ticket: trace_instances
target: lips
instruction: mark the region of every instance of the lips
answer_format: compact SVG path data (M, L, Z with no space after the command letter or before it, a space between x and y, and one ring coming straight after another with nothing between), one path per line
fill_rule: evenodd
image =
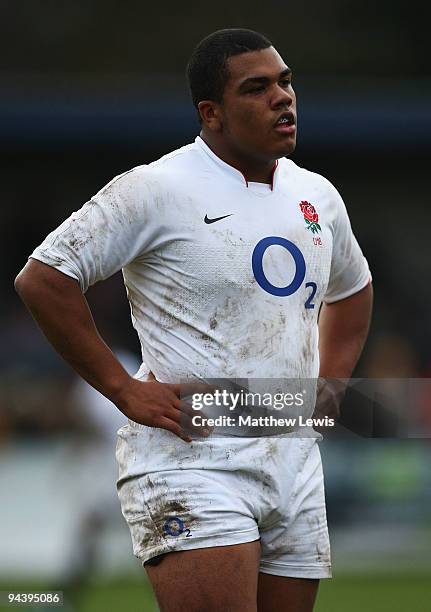
M283 112L278 118L273 127L278 132L286 135L290 135L296 133L296 122L294 114L291 112Z
M286 123L282 124L280 124L276 125L274 129L278 132L282 134L291 135L295 133L296 131L296 127L294 124L290 125Z

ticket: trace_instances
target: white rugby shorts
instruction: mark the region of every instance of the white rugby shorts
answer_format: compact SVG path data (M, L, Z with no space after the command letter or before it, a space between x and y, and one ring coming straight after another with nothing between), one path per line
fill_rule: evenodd
M144 564L155 557L174 551L240 544L261 539L260 571L274 575L303 578L331 578L330 546L327 527L323 475L320 453L315 437L296 437L290 434L281 437L249 438L210 438L186 443L165 430L150 428L131 422L119 430L116 455L119 466L118 492L123 514L130 528L134 553Z

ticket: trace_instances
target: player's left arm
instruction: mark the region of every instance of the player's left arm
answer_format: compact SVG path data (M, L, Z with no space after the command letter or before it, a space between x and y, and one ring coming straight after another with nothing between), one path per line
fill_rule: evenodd
M313 417L329 417L337 420L340 413L340 405L346 391L349 380L362 352L368 334L371 318L373 298L373 290L371 280L366 287L346 298L322 305L319 318L319 347L320 365L316 404Z
M318 325L319 329L319 344L320 366L319 376L325 378L338 378L345 379L350 377L360 357L368 334L371 318L373 298L373 291L371 281L364 289L344 299L330 303L324 303L321 308Z
M340 378L346 383L351 376L360 356L367 337L371 318L373 296L369 266L354 235L346 207L340 195L333 185L326 181L331 204L332 217L330 225L333 239L330 272L318 323L319 329L319 350L320 362L318 404L323 386L335 388L338 394ZM345 386L341 383L341 394Z

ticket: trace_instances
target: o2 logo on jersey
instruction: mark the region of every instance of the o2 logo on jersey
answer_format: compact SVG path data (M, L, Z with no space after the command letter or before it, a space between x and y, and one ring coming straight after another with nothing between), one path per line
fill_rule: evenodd
M265 291L273 295L280 297L286 297L291 295L299 289L305 279L306 269L306 263L303 255L299 248L292 242L283 237L275 236L269 236L260 240L254 248L252 256L252 267L255 278L260 287ZM284 287L277 287L270 282L265 275L263 268L263 258L266 251L269 247L275 245L281 246L287 250L293 258L295 265L295 273L291 282ZM313 282L306 282L306 288L311 288L311 292L304 305L306 309L313 309L315 305L312 301L317 290L317 285Z

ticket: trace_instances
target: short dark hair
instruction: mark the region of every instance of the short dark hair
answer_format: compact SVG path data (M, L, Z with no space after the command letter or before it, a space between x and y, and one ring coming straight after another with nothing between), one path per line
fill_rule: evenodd
M239 28L231 28L216 31L201 40L194 50L187 65L186 73L194 106L198 109L198 103L203 100L210 100L221 103L228 76L228 71L226 67L226 61L229 57L248 52L265 49L273 45L264 35L252 30Z

